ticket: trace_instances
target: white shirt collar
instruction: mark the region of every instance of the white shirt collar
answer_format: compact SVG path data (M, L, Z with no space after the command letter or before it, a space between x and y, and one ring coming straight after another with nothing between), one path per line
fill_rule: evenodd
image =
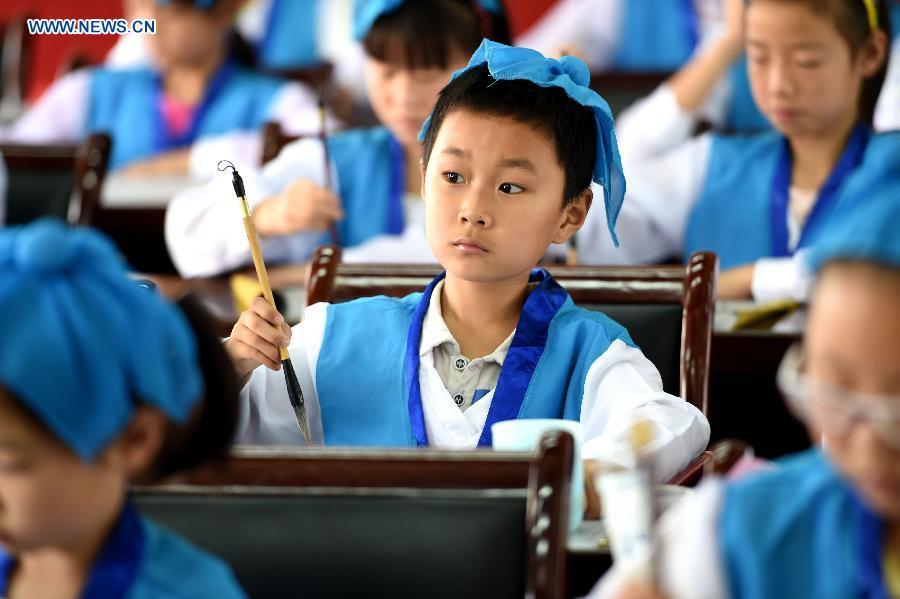
M424 318L419 351L420 357L425 356L441 345L449 344L454 354L460 354L459 345L448 328L442 316L441 303L441 297L444 281L440 280L434 288L429 302L429 306ZM511 345L515 330L490 354L483 357L481 361L493 361L502 366Z

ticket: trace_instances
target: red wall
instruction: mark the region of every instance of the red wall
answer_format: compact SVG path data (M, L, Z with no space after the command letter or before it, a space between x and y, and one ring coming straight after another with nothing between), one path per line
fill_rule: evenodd
M41 93L54 79L61 64L80 52L94 62L100 61L116 41L116 36L108 35L36 35L31 37L31 57L27 77L27 95L31 100ZM44 18L118 18L122 16L122 0L1 0L0 5L0 22L6 22L13 18L26 14L31 17Z

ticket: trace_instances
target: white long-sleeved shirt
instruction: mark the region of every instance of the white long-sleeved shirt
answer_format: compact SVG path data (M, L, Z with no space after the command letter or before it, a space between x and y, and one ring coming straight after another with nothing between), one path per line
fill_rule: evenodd
M700 411L686 401L663 392L659 373L640 351L617 340L590 367L585 381L580 419L584 427L583 456L626 466L631 458L630 427L635 418L648 419L653 425L654 441L649 449L655 462L660 479L667 479L684 467L705 448L709 438L709 424ZM454 448L475 448L483 430L493 397L493 390L465 410L461 410L445 386L434 364L433 347L427 344L420 346L420 362L419 373L425 422L429 440L435 447ZM287 395L282 373L258 366L241 392L241 413L237 439L244 443L302 444L303 440ZM320 351L326 332L328 304L317 304L306 309L304 322L294 327L289 352L305 398L313 442L323 443L323 428L316 384L316 370Z
M175 197L169 205L165 223L165 236L170 255L179 272L186 277L211 276L249 263L250 256L245 234L229 179L220 176L203 185L186 190ZM321 142L311 138L293 142L284 148L276 158L259 170L245 169L241 163L236 164L243 177L251 210L264 200L277 195L295 181L304 179L321 186L325 186L324 167L325 158ZM405 229L401 235L381 235L344 251L343 261L350 262L436 263L426 241L424 203L416 196L409 195L404 199ZM311 231L260 239L265 259L273 262L300 262L308 258L316 246L325 239L323 232ZM334 194L340 196L339 181L335 166L331 163ZM208 164L215 164L214 156L209 156Z
M1 137L7 141L42 144L79 142L86 133L89 115L92 71L87 68L66 75L54 83L23 116L6 130ZM269 120L277 122L288 135L314 134L319 130L318 101L314 93L305 86L294 82L284 82L273 99L269 111ZM207 137L198 141L192 151L201 153L199 157L191 156L191 174L199 178L207 178L214 172L214 164L211 168L204 159L212 155L231 158L232 162L258 164L261 156L261 144L258 131L235 131L235 133ZM329 118L330 127L334 127L336 123L333 118Z

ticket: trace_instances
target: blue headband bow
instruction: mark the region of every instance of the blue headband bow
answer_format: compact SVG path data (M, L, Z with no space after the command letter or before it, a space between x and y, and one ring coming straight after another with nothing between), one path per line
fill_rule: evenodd
M574 56L565 56L559 59L546 58L535 50L513 47L484 39L465 68L454 73L451 81L467 71L486 64L490 74L495 80L526 80L542 87L558 87L579 104L592 109L595 117L597 141L597 152L592 179L605 190L605 207L609 232L615 245L620 245L614 227L624 199L626 183L616 139L612 114L606 101L596 92L589 87L590 73L584 62ZM425 122L418 138L423 141L431 121L430 116Z
M136 401L157 407L177 422L183 422L203 393L194 337L186 320L178 309L140 288L128 277L123 262L112 244L99 234L86 229L72 229L48 218L28 226L10 228L0 233L0 352L0 385L25 405L45 425L84 460L91 460L130 422Z
M399 8L406 0L356 0L354 4L354 22L353 29L355 38L360 41L365 37L378 18ZM485 10L497 14L502 14L503 10L500 0L478 0L478 4Z
M827 262L844 259L855 259L877 262L887 266L900 268L900 133L887 133L871 138L864 159L865 168L857 171L848 182L838 207L842 212L831 219L829 227L809 252L808 261L813 271L818 272Z

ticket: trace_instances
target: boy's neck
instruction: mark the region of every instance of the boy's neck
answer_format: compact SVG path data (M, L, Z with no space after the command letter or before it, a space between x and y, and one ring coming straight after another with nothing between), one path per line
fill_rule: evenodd
M205 62L191 65L174 65L167 69L164 75L164 90L167 97L187 106L195 106L201 102L205 94L207 87L224 60L224 55L217 53L208 58Z
M823 186L844 150L856 123L856 119L855 115L837 127L823 135L808 136L793 136L789 141L793 159L791 185L804 189L818 190Z
M19 553L6 595L11 599L22 597L79 597L88 580L91 570L120 514L121 508L105 519L97 530L69 545L48 547Z
M521 311L528 292L527 282L529 273L527 271L524 275L502 281L488 283L465 281L448 273L444 282L441 300L441 310L444 321L460 348L460 353L471 360L491 354L509 335L516 328Z

